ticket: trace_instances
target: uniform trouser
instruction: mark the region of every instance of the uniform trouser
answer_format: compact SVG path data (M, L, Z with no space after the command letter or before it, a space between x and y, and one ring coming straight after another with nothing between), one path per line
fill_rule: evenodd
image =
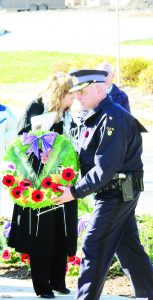
M109 191L104 193L100 200L96 201L93 213L90 220L84 236L82 248L82 257L78 282L78 287L76 292L75 299L84 300L98 300L100 296L114 255L116 255L123 269L130 277L136 298L153 300L153 268L150 259L144 251L139 239L138 231L135 216L135 209L139 196L139 194L135 188L135 200L126 202L123 202L121 192L116 190Z
M30 255L31 272L34 290L37 295L48 294L50 294L53 289L57 289L56 290L60 289L65 288L65 276L66 272L67 254L65 250L66 249L58 249L61 250L57 252L56 255L52 256L42 256Z

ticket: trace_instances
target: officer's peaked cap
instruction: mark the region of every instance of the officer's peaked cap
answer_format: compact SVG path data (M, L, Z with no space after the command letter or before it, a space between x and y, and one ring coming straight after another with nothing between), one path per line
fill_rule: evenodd
M69 93L85 88L87 86L92 83L101 82L105 82L105 78L108 74L108 72L100 70L86 69L80 69L76 70L73 70L69 72L69 75L73 77L73 86L69 91Z

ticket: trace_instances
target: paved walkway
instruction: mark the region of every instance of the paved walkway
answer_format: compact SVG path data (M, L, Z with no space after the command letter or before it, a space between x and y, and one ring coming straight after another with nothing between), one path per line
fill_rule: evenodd
M116 11L112 12L107 11L100 7L94 8L85 7L79 9L51 10L46 11L28 12L16 13L18 12L0 12L0 25L4 27L7 32L8 33L0 36L0 51L33 50L68 52L71 53L84 53L100 55L117 56L118 50L116 45L117 43L117 23L118 25ZM152 37L153 18L140 13L140 15L129 17L120 11L119 18L119 36L120 42L134 40L147 39ZM145 45L120 45L120 57L134 57L141 56L148 59L153 59L153 46ZM66 38L66 33L69 32L69 38ZM107 30L102 30L106 28L107 25Z
M32 283L25 280L20 280L4 278L0 278L0 298L10 299L11 298L18 300L29 300L38 299L38 297L36 295L32 286ZM68 295L62 295L58 293L55 292L55 299L58 300L70 300L74 299L75 290L71 290L71 293ZM128 297L124 297L109 295L103 295L99 298L102 300L126 300L130 299Z

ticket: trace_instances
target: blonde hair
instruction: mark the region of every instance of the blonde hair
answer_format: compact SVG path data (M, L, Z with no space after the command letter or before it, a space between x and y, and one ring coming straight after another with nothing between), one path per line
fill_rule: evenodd
M41 92L41 96L45 93L46 93L48 101L48 108L47 112L57 111L57 117L55 121L56 123L57 119L58 119L62 117L63 113L63 111L61 107L62 105L62 101L63 97L67 94L72 87L73 85L72 77L67 74L63 73L60 72L60 73L52 75L47 79L46 85L45 89Z

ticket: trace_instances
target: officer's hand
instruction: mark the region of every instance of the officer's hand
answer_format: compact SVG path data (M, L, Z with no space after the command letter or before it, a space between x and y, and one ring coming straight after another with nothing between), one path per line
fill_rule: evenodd
M52 201L51 199L51 202L55 202L56 201L55 205L64 204L62 203L68 202L75 199L72 195L69 187L65 187L59 186L60 190L63 190L64 191L62 195L53 199Z

